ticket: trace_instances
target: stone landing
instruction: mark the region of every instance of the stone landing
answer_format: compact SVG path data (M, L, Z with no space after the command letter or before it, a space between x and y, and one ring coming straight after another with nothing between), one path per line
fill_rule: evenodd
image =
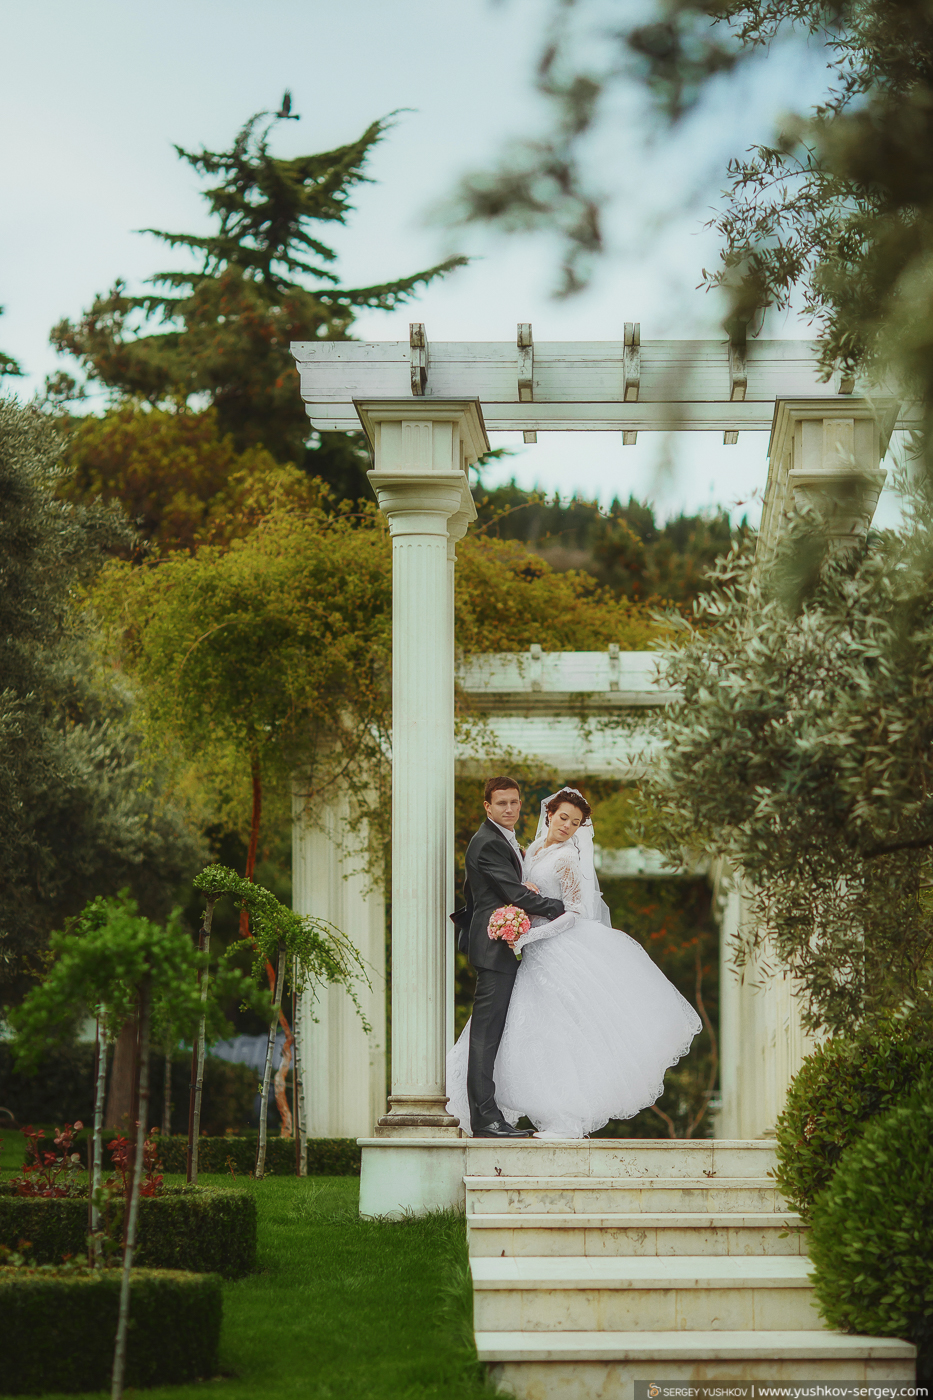
M434 1209L465 1209L469 1215L466 1181L496 1178L499 1186L508 1189L517 1210L533 1209L534 1196L518 1183L543 1177L555 1187L557 1204L545 1208L566 1212L566 1191L576 1189L590 1192L587 1198L595 1209L606 1183L642 1191L632 1209L667 1213L674 1206L666 1191L688 1192L677 1197L683 1211L715 1209L716 1191L706 1189L727 1177L736 1186L746 1178L749 1188L745 1195L728 1197L731 1203L749 1202L749 1208L774 1212L776 1193L765 1175L773 1160L773 1149L765 1142L745 1142L594 1139L564 1142L521 1139L508 1143L456 1136L456 1132L444 1137L390 1136L357 1139L362 1150L360 1214L393 1218ZM767 1205L751 1206L753 1201L768 1201ZM702 1194L690 1196L691 1186ZM695 1208L685 1203L695 1198Z

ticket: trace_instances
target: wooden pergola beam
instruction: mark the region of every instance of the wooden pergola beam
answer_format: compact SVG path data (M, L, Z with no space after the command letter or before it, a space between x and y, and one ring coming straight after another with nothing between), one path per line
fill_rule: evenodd
M422 323L414 324L408 341L362 342L348 341L296 342L291 346L301 378L301 391L313 426L322 431L359 431L357 400L477 399L488 431L533 434L539 431L621 431L631 443L638 431L694 430L734 433L771 430L776 399L834 399L852 393L853 384L822 381L816 346L809 341L751 340L744 345L726 340L642 340L637 322L627 325L621 341L533 342L530 323L520 323L516 340L499 342L430 342ZM911 427L915 416L905 405L897 426Z

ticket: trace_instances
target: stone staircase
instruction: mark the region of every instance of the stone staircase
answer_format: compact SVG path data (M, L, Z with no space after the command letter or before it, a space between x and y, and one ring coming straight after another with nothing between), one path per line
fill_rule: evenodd
M500 1388L526 1400L632 1400L632 1380L681 1382L716 1381L913 1382L915 1348L896 1339L847 1336L826 1330L814 1304L804 1230L769 1178L775 1154L770 1142L591 1141L570 1143L470 1144L465 1181L466 1218L474 1289L474 1322L478 1355Z

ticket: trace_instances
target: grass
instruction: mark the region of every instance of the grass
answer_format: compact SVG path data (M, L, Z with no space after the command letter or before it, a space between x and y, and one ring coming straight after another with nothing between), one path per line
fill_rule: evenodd
M20 1130L7 1127L0 1127L0 1177L5 1173L17 1172L21 1169L25 1154L26 1142ZM47 1138L52 1136L50 1129L44 1125L35 1125L45 1127Z
M463 1219L449 1212L400 1221L361 1221L358 1215L358 1178L237 1178L236 1188L253 1191L257 1199L259 1231L259 1273L225 1285L219 1377L210 1382L138 1392L150 1400L202 1400L206 1392L220 1400L287 1400L291 1396L316 1400L490 1400L473 1348L469 1276ZM229 1177L202 1177L204 1181L231 1184Z

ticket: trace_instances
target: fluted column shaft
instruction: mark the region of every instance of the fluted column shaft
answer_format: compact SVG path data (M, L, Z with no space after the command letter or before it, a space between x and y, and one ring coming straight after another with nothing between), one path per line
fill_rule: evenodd
M388 1115L379 1120L377 1132L420 1136L456 1132L456 1121L446 1114L445 1059L448 1039L453 850L454 709L453 564L450 541L460 537L475 514L465 471L485 436L475 407L469 403L427 402L359 405L360 416L374 446L375 466L369 477L389 524L393 556L392 1034L392 1090Z
M468 529L469 515L462 511L448 521L448 588L447 669L450 711L453 715L455 708L455 591L456 545ZM457 905L456 876L456 858L455 771L452 762L448 769L447 820L447 849L448 853L446 891L447 908L452 911ZM445 1046L448 1051L454 1043L455 1031L456 941L453 925L448 928L446 968L445 1015Z
M340 788L314 796L314 820L309 820L307 790L303 775L298 774L293 785L293 907L297 912L325 919L347 933L365 961L369 985L358 983L356 991L371 1031L367 1034L354 1006L342 986L322 986L305 993L299 1012L303 1046L302 1072L305 1091L305 1129L307 1137L367 1137L384 1106L386 1089L385 900L381 882L374 881L366 868L367 830L355 830L349 792Z

